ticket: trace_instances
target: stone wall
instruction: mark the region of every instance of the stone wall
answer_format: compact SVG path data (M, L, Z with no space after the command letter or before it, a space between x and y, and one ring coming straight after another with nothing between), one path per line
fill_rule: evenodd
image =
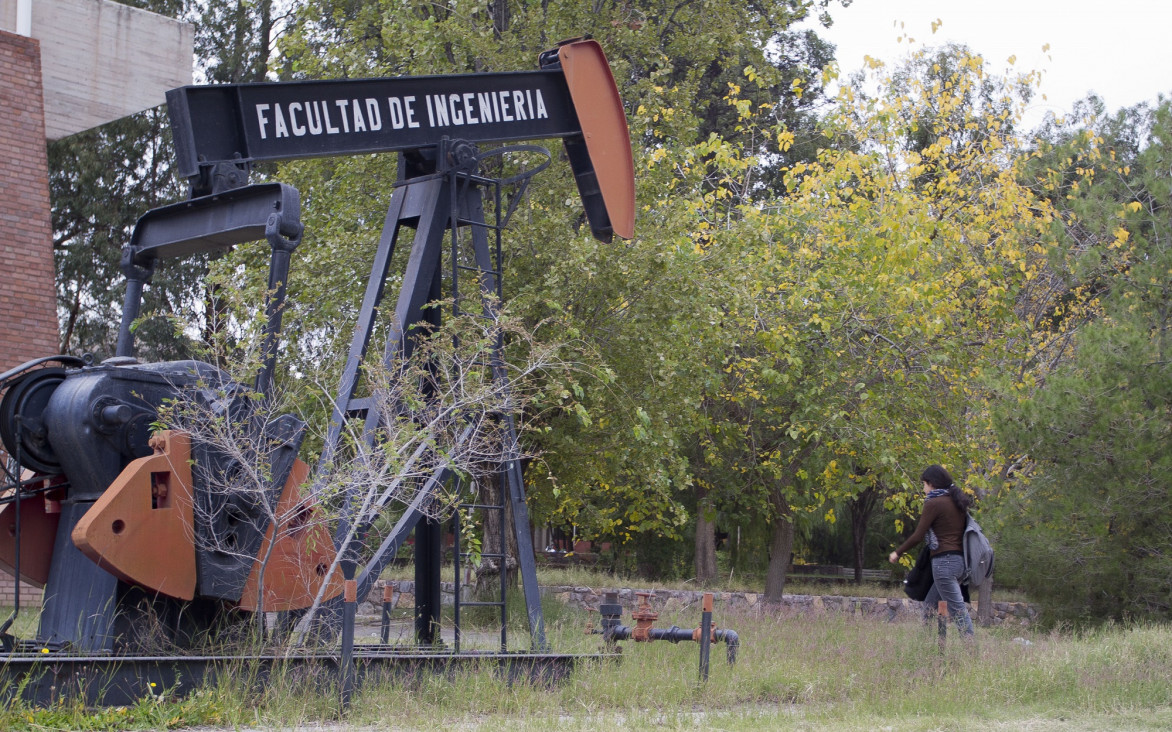
M887 622L921 619L921 603L907 598L871 598L840 596L787 595L777 604L764 603L762 594L746 592L714 592L714 613L718 619L722 609L734 610L739 614L760 614L780 617L835 613ZM703 591L673 590L595 589L587 587L559 586L541 587L542 594L550 596L570 606L585 609L597 609L607 591L617 592L619 601L629 613L637 604L636 592L652 592L651 605L661 613L691 610L700 611ZM993 601L992 619L993 625L1029 626L1037 616L1037 607L1024 603ZM405 608L414 606L414 583L410 581L394 582L393 607ZM384 590L379 584L359 609L359 615L377 615L380 611ZM442 583L443 603L450 604L453 598L452 583ZM969 609L975 619L978 607L973 602Z
M714 612L718 614L723 607L743 614L767 614L773 616L789 616L834 613L843 613L858 617L890 622L898 620L920 619L922 603L906 598L874 598L828 595L784 595L780 603L766 603L762 594L738 591L734 592L714 592ZM683 590L654 590L649 603L660 612L671 612L687 608L699 609L704 592ZM596 609L608 590L565 586L561 587L543 587L542 591L573 607ZM1002 602L994 601L992 605L992 621L994 625L1007 624L1027 626L1037 617L1037 608L1026 603ZM637 605L636 593L644 590L617 589L619 602L629 611ZM971 603L970 611L975 619L978 609L976 603Z

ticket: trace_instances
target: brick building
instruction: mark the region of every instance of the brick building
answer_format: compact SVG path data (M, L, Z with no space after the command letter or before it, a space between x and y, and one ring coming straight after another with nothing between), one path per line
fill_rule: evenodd
M0 165L0 224L6 234L0 238L0 345L0 370L6 370L34 358L56 353L58 349L58 328L55 307L55 272L53 255L40 51L38 40L0 30L0 146L6 152L4 165ZM14 587L11 576L0 572L0 605L12 606ZM22 604L39 604L40 592L26 585L22 591Z
M56 354L59 350L54 261L46 141L57 139L162 103L165 90L191 82L192 28L188 24L104 0L3 0L0 4L0 149L5 153L0 169L0 288L0 372L35 358ZM0 571L0 606L13 604L14 585L11 575ZM23 584L22 605L39 605L40 592Z

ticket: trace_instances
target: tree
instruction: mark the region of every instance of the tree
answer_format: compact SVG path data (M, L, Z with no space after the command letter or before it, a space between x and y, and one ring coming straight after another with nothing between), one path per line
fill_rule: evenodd
M738 337L720 365L726 379L708 394L715 406L707 453L726 475L742 475L733 498L769 518L773 533L765 597L776 600L782 594L796 516L885 487L884 506L902 516L913 516L918 502L918 471L936 461L965 469L977 487L1004 462L989 426L990 383L1003 371L1017 372L1051 345L1055 331L1019 317L1020 302L1053 308L1057 294L1029 296L1031 283L1050 268L1057 242L1052 230L1053 210L1019 180L1021 153L1009 123L1023 104L1020 79L991 79L980 58L954 47L943 65L939 56L920 55L890 77L880 67L846 85L825 124L826 136L837 141L812 164L795 164L786 172L787 197L764 202L738 203L726 229L712 233L711 248L725 251L738 295L725 315ZM741 104L742 119L751 124L750 106Z
M196 3L190 12L196 29L195 53L200 62L200 73L208 83L236 83L265 81L269 74L269 62L277 39L275 30L287 17L287 12L292 10L270 0L255 2L229 1Z
M854 574L854 580L856 584L861 584L863 579L862 571L864 567L866 542L868 527L875 510L882 505L885 496L889 490L883 483L868 484L861 490L850 498L847 503L851 528Z
M1165 447L1172 428L1172 372L1169 367L1169 269L1172 265L1171 178L1167 162L1172 156L1172 104L1163 98L1152 108L1143 105L1108 116L1094 102L1081 108L1091 116L1052 130L1051 142L1080 144L1082 155L1059 156L1056 177L1067 191L1072 248L1081 249L1104 313L1075 337L1075 355L1037 388L998 409L997 431L1007 445L1028 458L1000 512L1006 529L999 536L1007 572L1062 617L1081 619L1167 618L1172 612L1172 564L1166 551L1172 532L1172 508L1166 488L1172 472Z
M54 142L48 146L61 352L91 352L101 358L114 355L123 291L110 285L121 280L120 250L128 241L135 221L149 209L181 198L182 190L172 173L173 155L164 112L155 108ZM147 317L136 332L142 357L154 359L186 358L192 345L182 333L177 333L168 317L189 313L198 302L200 262L193 262L183 266L160 269L146 295L142 312L164 317Z
M779 1L752 4L574 3L547 4L496 3L468 10L445 3L309 2L282 46L286 78L453 73L533 68L537 55L561 38L591 33L605 48L624 97L634 138L641 217L636 240L605 245L586 236L568 169L555 165L533 188L514 225L506 284L512 309L530 325L568 334L573 348L564 358L589 365L592 378L573 374L544 388L544 401L535 403L544 427L530 436L533 451L545 456L527 475L535 517L574 523L586 537L622 543L641 535L676 538L689 519L680 497L692 481L684 450L696 427L701 375L715 360L694 358L697 349L720 348L719 296L691 235L704 223L692 202L710 188L709 163L689 149L715 135L741 134L726 125L726 80L752 65L755 80L744 82L777 117L793 121L809 117L822 84L816 70L829 51L813 34L782 35L810 10L806 3ZM294 364L338 358L332 334L353 316L358 296L338 297L365 274L367 254L396 174L392 155L282 165L281 177L307 194L307 233L298 264L308 270L298 299L316 305L290 313L306 336L289 347ZM781 151L775 137L745 139L760 150ZM784 40L785 54L767 51L778 40ZM761 182L746 181L749 192L761 191Z
M254 600L258 626L263 633L265 612L273 610L266 586L271 563L282 587L301 582L293 599L314 612L339 586L338 564L347 556L365 564L407 508L437 520L449 519L459 502L481 503L478 497L499 474L499 465L521 457L505 420L522 416L537 392L541 371L572 368L556 358L561 345L538 342L513 320L465 316L453 318L418 342L411 355L386 369L368 368L371 397L386 420L376 435L348 434L343 452L314 471L293 467L289 484L284 479L300 446L305 424L288 412L289 405L277 396L252 393L240 385L255 371L255 362L238 362L239 377L206 384L160 411L159 420L165 428L186 433L192 445L194 483L203 488L194 498L194 539L198 551L253 569L256 589L246 589L245 608ZM490 366L505 335L514 354L505 380ZM336 527L340 516L347 531L331 545L326 527ZM456 478L440 486L428 481L444 469ZM299 552L278 548L288 540ZM514 422L520 432L529 429L528 423Z

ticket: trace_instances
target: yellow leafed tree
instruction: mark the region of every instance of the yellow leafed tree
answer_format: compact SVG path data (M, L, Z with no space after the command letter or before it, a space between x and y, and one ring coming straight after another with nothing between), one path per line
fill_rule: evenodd
M772 524L766 596L780 597L793 545L793 523L802 513L822 510L831 498L885 506L898 517L915 515L920 470L929 463L944 463L976 489L994 479L1004 464L988 424L989 385L1008 374L1032 375L1040 362L1062 357L1064 326L1037 316L1071 293L1055 284L1054 262L1061 260L1052 207L1020 182L1023 152L1014 131L1032 76L1004 79L989 76L981 59L958 47L920 55L892 73L879 66L843 86L823 132L836 142L812 164L792 166L786 178L787 194L766 203L739 201L724 227L705 232L706 247L723 253L725 276L736 278L727 310L734 334L722 366L726 377L708 396L712 419L707 432L704 473L728 477L724 499L746 514L768 515ZM734 189L757 161L725 155L727 186ZM746 109L744 125L758 123ZM856 556L861 562L861 539L856 537Z

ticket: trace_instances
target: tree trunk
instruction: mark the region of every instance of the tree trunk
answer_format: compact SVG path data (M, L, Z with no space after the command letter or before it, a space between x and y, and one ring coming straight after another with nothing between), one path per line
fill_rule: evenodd
M986 581L979 589L978 594L977 622L982 627L987 627L991 626L993 621L992 604L992 594L993 578L989 577Z
M741 557L741 526L737 525L734 532L730 532L728 553L729 555L730 579L734 570L740 565Z
M790 519L790 508L783 498L775 496L776 503L769 549L769 560L767 569L764 601L771 603L780 603L784 592L787 571L791 560L794 538L794 526Z
M544 550L552 544L551 539L549 525L540 525L534 524L532 530L532 544L536 553L541 554Z
M506 500L505 518L506 524L505 528L506 560L506 579L509 588L517 588L520 584L519 562L518 558L520 553L515 526L515 518L513 514L511 502ZM528 531L530 527L520 527L524 531ZM529 557L530 561L534 561L535 557ZM503 485L501 490L506 490Z
M508 30L510 25L510 13L508 0L496 0L488 4L489 12L493 21L494 37L499 41Z
M862 575L864 560L865 538L870 517L877 503L879 492L875 486L869 486L848 502L852 527L852 536L854 560L854 582L862 585Z
M707 489L697 486L697 504L695 546L695 573L697 582L702 586L707 586L716 579L716 563L715 522L708 519L712 508L706 504Z
M80 286L77 292L74 296L66 323L61 332L60 347L59 353L69 353L74 328L78 319L81 307L80 296Z
M264 82L267 74L267 64L270 53L271 36L273 28L272 5L272 0L263 0L258 5L259 25L256 42L256 58L253 65L253 71L249 80L255 82Z
M506 507L505 512L494 510L483 510L483 533L481 550L484 557L475 571L476 581L474 593L477 597L496 599L500 587L496 581L501 573L501 559L490 555L505 554L505 581L514 588L517 584L517 553L516 538L509 529L511 525L511 511L508 507L508 500L503 500ZM479 500L486 505L498 505L503 501L502 493L505 489L503 475L499 475L482 485ZM502 545L502 530L505 540Z

